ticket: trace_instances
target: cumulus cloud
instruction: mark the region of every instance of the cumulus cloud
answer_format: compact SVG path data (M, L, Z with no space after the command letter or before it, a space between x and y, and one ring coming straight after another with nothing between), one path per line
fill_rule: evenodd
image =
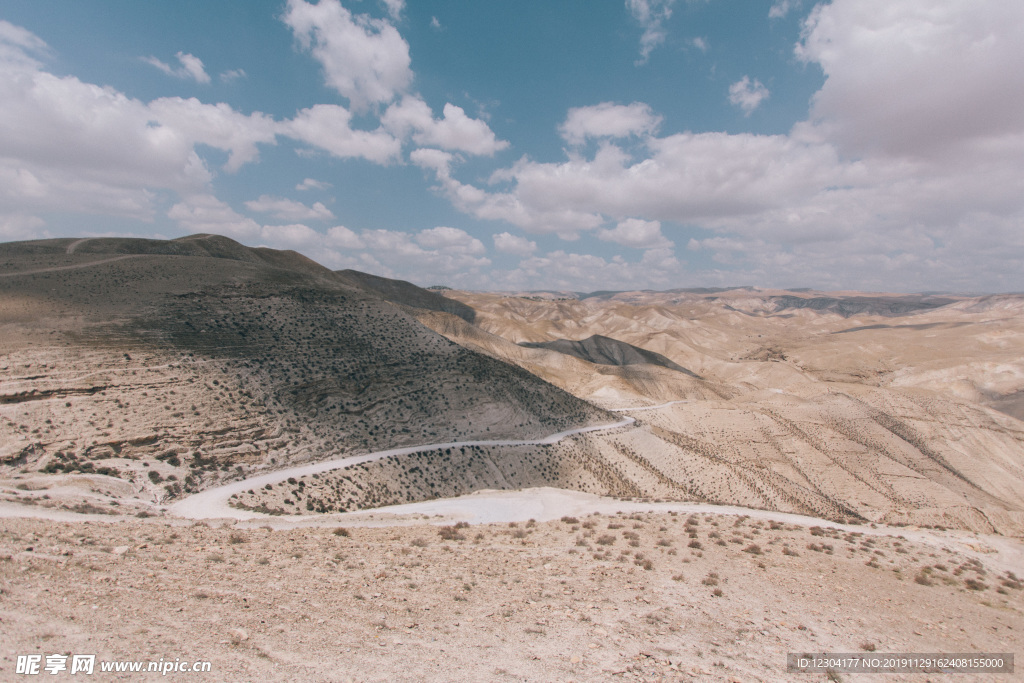
M332 247L350 250L357 250L365 248L365 244L354 231L344 226L336 226L331 228L327 231L326 242Z
M626 0L626 6L634 18L644 30L640 40L640 56L635 64L640 65L647 62L652 51L666 39L666 33L662 24L670 18L675 0Z
M289 0L282 19L292 30L296 39L302 48L310 51L323 68L327 85L349 100L353 109L362 111L375 104L387 103L406 90L413 80L408 44L390 22L363 14L354 15L337 0L321 0L315 5L299 0ZM387 7L401 5L393 0Z
M385 164L398 158L401 153L401 141L382 129L372 131L358 130L351 127L352 114L343 106L330 104L318 104L309 108L300 110L292 120L282 123L279 130L282 134L324 150L336 157L343 158L361 157L376 163Z
M246 78L247 74L243 69L233 69L222 72L219 76L219 78L222 82L229 83L241 79Z
M173 77L183 79L190 79L202 84L208 84L212 80L206 72L202 60L191 54L178 51L175 56L181 66L175 67L153 56L143 57L142 60Z
M732 84L729 89L729 99L732 104L741 108L747 117L763 103L770 95L769 90L757 79L751 80L746 74L741 80Z
M23 214L0 214L0 238L7 241L34 239L46 236L41 230L46 223L40 218L35 216Z
M493 174L491 187L478 187L456 179L457 159L424 153L421 165L434 171L438 189L459 209L478 218L503 221L535 233L579 234L595 229L597 238L628 240L627 220L667 222L712 234L689 243L694 258L709 258L726 269L699 271L710 282L736 281L728 273L741 271L743 280L788 287L798 283L827 287L1021 289L1024 262L1024 106L1024 71L1005 68L1024 59L1024 5L1016 3L922 0L894 4L878 0L836 0L816 7L807 20L797 54L802 60L820 65L827 80L813 101L811 117L784 135L681 133L659 137L650 132L628 153L607 136L590 156L571 149L560 163L523 159ZM755 107L759 83L748 78L737 86L737 106ZM579 141L595 129L562 125L563 134ZM615 274L615 262L595 265Z
M569 109L566 119L558 130L563 138L571 144L578 145L590 138L621 138L637 135L647 135L655 133L663 118L653 113L648 105L637 102L627 105L619 105L612 102L604 102L597 105Z
M29 31L4 20L0 20L0 64L38 70L42 65L33 55L40 57L48 57L50 53L50 48L43 40Z
M661 223L657 221L647 221L640 219L631 218L619 222L614 229L599 230L598 235L599 240L613 242L623 246L645 249L664 248L670 248L674 245L661 233Z
M405 0L381 0L391 18L396 21L400 18L401 14L405 7Z
M335 269L353 268L385 276L410 280L424 284L433 284L441 277L445 281L482 284L491 262L482 243L464 231L456 228L440 226L412 233L393 230L355 230L339 224L321 232L300 221L291 221L284 224L262 224L235 211L227 204L209 193L188 195L171 207L167 215L185 232L205 232L223 234L247 243L281 249L292 249L308 255L321 264ZM4 227L0 218L0 231Z
M481 255L486 253L486 249L480 240L473 237L461 229L443 226L422 230L416 237L417 244L428 249L440 249L453 254Z
M493 239L496 249L500 252L523 256L527 256L533 253L537 250L537 243L520 236L514 235L508 232L503 232L493 235Z
M413 141L420 146L433 147L476 155L491 156L496 152L508 148L509 142L498 139L486 122L468 117L462 108L449 103L443 108L443 118L435 120L429 106L419 96L404 96L401 101L390 106L381 118L382 127L401 139L411 135Z
M366 249L360 257L361 263L377 274L421 282L433 282L439 277L454 278L466 278L478 276L492 263L483 253L482 243L457 229L447 228L440 230L433 228L415 234L388 230L363 230L359 236Z
M187 196L180 202L173 205L168 212L168 217L178 223L186 232L197 233L213 233L226 235L241 240L251 240L260 236L262 229L260 225L253 220L237 213L230 206L210 193L202 193Z
M969 0L919 0L897 3L869 0L862 2L842 1L816 7L806 22L797 55L805 61L820 64L827 79L813 100L812 119L818 134L839 145L851 157L874 152L899 155L988 152L1024 132L1024 70L1007 66L1024 61L1024 5L1014 2L973 2ZM1020 137L1014 141L1012 153L1020 153Z
M775 0L769 10L769 17L775 19L785 17L793 10L799 7L801 3L801 0Z
M450 153L434 149L424 148L415 150L410 153L410 159L413 163L422 168L432 170L442 177L447 177L450 173L450 167L455 157Z
M664 250L648 250L639 261L631 261L617 255L607 259L596 255L557 250L551 252L522 259L516 269L493 274L497 285L509 289L536 289L540 287L574 291L607 289L610 283L615 283L615 288L665 288L677 286L681 276L685 276L678 261Z
M318 220L328 220L333 218L334 214L321 202L316 202L311 207L293 200L265 195L261 195L258 199L245 202L246 207L253 211L264 213L268 213L281 220L291 221Z
M296 185L295 189L299 191L318 190L325 190L333 186L329 183L310 178L305 178L303 181Z
M258 113L243 115L225 104L207 105L194 99L160 98L148 103L129 97L113 88L86 83L72 76L58 77L46 71L35 56L46 57L46 44L25 30L4 23L0 28L0 134L0 215L31 215L40 211L82 212L153 220L158 190L169 190L184 195L203 191L214 175L196 151L199 144L228 152L225 170L232 171L258 158L258 144L274 144L276 124L271 117Z
M278 125L270 116L257 112L250 115L241 114L225 103L205 104L194 98L160 98L150 103L148 108L151 114L167 128L167 132L183 136L192 145L200 143L228 152L229 156L224 169L235 172L243 165L257 160L259 153L257 144L275 144Z

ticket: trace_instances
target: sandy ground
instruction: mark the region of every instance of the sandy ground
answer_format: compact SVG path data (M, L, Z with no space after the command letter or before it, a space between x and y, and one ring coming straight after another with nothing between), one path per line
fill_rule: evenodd
M0 680L12 680L17 654L94 653L101 659L199 659L212 661L211 680L396 681L793 680L784 670L786 652L1021 652L1024 639L1024 586L999 567L1008 556L989 539L943 532L880 528L857 531L761 519L748 515L672 511L579 515L546 521L437 526L445 518L419 515L452 514L467 500L426 503L401 526L345 526L278 529L159 518L66 522L8 517L0 521L0 618L4 626ZM497 492L475 496L480 510L519 510L524 495L534 496L536 515L564 510L568 500L551 491L521 494ZM932 675L840 675L839 680L946 680ZM948 678L952 680L1021 680L1018 674ZM379 511L364 523L384 524L395 511ZM801 674L800 680L828 680L823 674ZM970 541L979 549L972 557L961 550Z

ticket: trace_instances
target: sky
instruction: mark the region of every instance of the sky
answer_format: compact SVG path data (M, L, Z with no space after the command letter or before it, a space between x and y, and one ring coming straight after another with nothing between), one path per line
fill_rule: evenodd
M458 2L439 0L282 0L138 2L134 0L5 0L0 6L0 240L116 235L171 238L198 233L218 233L252 246L294 249L333 269L350 268L416 283L482 290L612 290L745 285L835 290L995 292L1024 291L1024 4L1018 0L527 0L515 2Z

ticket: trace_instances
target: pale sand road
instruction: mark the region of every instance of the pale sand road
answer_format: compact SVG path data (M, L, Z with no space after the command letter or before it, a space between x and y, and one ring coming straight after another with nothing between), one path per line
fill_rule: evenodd
M275 516L231 507L227 501L236 493L286 480L335 470L388 457L448 447L505 445L510 446L552 444L575 434L620 428L633 423L635 418L627 417L618 422L562 431L542 439L451 442L399 448L284 469L206 490L169 506L166 511L182 520L223 520L241 528L267 526L282 530L307 527L331 527L341 525L359 527L407 526L424 523L447 524L462 521L475 524L521 522L531 519L542 522L569 516L646 512L704 513L741 516L796 525L829 527L872 535L899 536L980 559L1003 570L1018 571L1024 566L1024 544L1008 538L955 531L938 531L901 527L846 525L819 518L774 511L699 503L660 503L623 500L580 492L547 487L513 491L486 490L455 498L439 499L344 513L307 515ZM0 504L0 517L32 517L64 521L118 521L118 517L91 515L11 504ZM672 401L652 406L618 409L612 412L630 412L657 409L689 401Z
M193 519L213 519L217 518L244 519L268 519L270 515L231 507L228 502L231 496L244 491L282 482L291 477L297 478L344 468L389 457L439 449L469 446L516 446L553 444L569 436L596 431L616 429L634 423L634 418L628 417L614 423L567 430L537 440L507 440L447 442L392 449L284 469L234 482L200 492L170 506L167 511L172 515Z
M678 404L692 403L692 400L675 400L656 405L626 408L609 409L609 412L634 412L654 410Z
M135 254L128 254L79 264L64 266L57 266L39 269L6 273L0 273L0 277L11 277L29 275L86 268L127 259L135 258L139 256Z
M262 513L238 509L230 506L228 501L232 495L248 490L279 483L291 477L296 478L345 468L358 464L398 455L405 455L430 450L468 446L513 446L553 444L571 435L619 428L633 423L635 418L627 417L615 423L568 430L556 433L542 439L527 440L469 441L431 444L393 449L284 469L206 490L171 505L168 510L173 515L193 519L227 518L240 520L257 518L266 519L273 516ZM657 405L634 408L613 409L609 412L627 412L652 410L688 402L676 400ZM478 521L515 521L510 519Z
M92 238L81 238L74 241L67 246L66 253L69 254L73 254L77 247L83 243L90 240Z

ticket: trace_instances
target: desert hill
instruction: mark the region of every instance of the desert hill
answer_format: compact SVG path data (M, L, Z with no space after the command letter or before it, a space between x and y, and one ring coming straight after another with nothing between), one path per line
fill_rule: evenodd
M451 313L470 323L475 321L475 311L470 307L456 300L445 297L435 292L424 289L405 281L391 279L351 270L336 271L340 277L360 288L377 293L387 301L412 308Z
M609 419L609 415L518 368L460 347L429 329L350 275L339 275L295 253L245 247L224 237L201 235L170 241L130 239L47 240L0 245L0 473L5 497L83 507L140 506L173 499L222 481L301 462L404 445L465 439L526 438ZM423 290L419 303L437 296Z
M423 322L461 344L514 363L587 400L609 408L643 407L672 402L658 409L634 413L640 426L614 435L594 434L576 438L564 456L590 460L590 470L614 472L617 490L648 497L710 501L805 513L837 519L860 518L889 523L938 525L1017 534L1024 532L1024 417L1020 410L1024 388L1024 297L1015 294L978 297L742 289L680 290L665 292L605 292L578 297L543 293L506 294L453 291L446 293L478 311L474 326L436 312L418 315ZM598 355L553 353L551 348L583 348L596 337L606 337L660 356L699 375L700 379L669 371L655 363L609 367Z
M578 341L559 339L548 342L523 342L519 344L528 348L545 348L576 357L594 364L618 366L641 365L653 365L668 368L694 377L698 376L660 354L613 339L599 335L593 335L586 339Z
M580 434L549 445L444 447L253 488L233 500L239 506L278 514L338 511L451 496L479 490L552 486L621 497L726 503L841 520L940 526L1012 534L1024 534L1024 427L1019 414L1024 381L1024 296L973 297L772 290L752 288L637 292L496 294L448 291L443 295L403 282L347 271L335 273L295 253L248 248L223 237L199 235L177 240L70 239L0 244L0 431L0 491L7 500L80 509L159 511L159 505L218 484L307 463L410 445L537 438L572 427L615 421L606 410L626 411L637 423L610 431Z

